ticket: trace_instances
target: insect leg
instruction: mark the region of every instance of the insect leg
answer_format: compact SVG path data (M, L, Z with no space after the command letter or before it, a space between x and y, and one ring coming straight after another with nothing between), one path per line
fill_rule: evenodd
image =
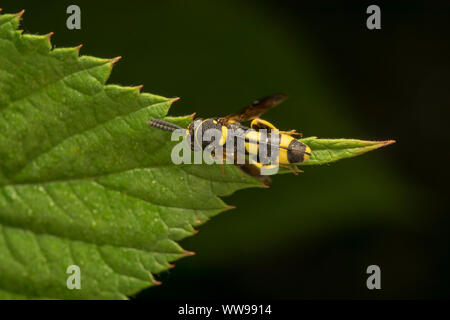
M304 171L299 169L298 167L294 165L294 166L287 165L281 164L280 163L280 167L286 168L290 170L293 174L298 175L298 173L303 173Z
M216 155L213 151L214 155L213 153L213 158L216 160L221 160L222 176L225 176L225 162L227 158L226 152L222 154L222 159L220 159L219 155Z
M291 136L296 135L300 137L301 139L303 136L303 134L298 132L294 129L293 130L287 131L280 131L281 134L286 134Z
M255 118L257 119L252 120L251 125L250 125L252 129L258 130L261 129L277 129L274 125L267 121L259 118Z

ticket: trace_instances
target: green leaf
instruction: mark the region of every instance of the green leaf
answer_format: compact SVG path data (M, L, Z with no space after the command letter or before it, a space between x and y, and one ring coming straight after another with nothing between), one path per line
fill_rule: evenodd
M316 137L310 137L299 140L311 147L312 153L310 159L300 165L319 165L337 161L337 160L354 157L373 150L395 143L395 140L381 141L368 141L353 139L319 139Z
M257 180L248 176L242 181L240 170L234 166L226 166L224 176L220 166L196 165L175 166L171 161L170 153L173 146L169 133L148 128L148 119L165 117L174 99L140 92L141 87L124 87L105 84L117 59L102 59L79 55L80 47L51 49L50 36L23 35L17 30L22 13L0 15L0 299L43 298L83 299L88 298L125 299L145 288L159 283L153 276L172 267L171 262L191 254L180 247L178 241L195 233L195 228L229 207L219 198L244 188L264 186ZM304 140L314 150L309 164L319 164L355 155L376 148L377 143L355 141L343 143L309 138ZM69 276L66 271L70 265L79 265L81 272L81 290L68 290L66 283ZM188 117L168 119L183 126L192 120Z
M262 185L252 178L241 180L240 170L228 165L225 178L218 166L175 166L171 163L170 152L173 144L168 133L150 129L147 124L149 118L164 118L173 99L139 93L140 87L122 87L105 84L116 59L100 59L86 56L78 57L79 48L64 48L51 50L49 36L21 35L17 29L21 15L0 15L0 285L0 298L124 298L158 282L152 276L171 267L170 262L190 254L175 242L195 233L194 228L220 212L230 208L218 197L228 195L239 189ZM81 270L81 290L68 290L66 269L71 265L78 265ZM171 119L185 124L190 118Z

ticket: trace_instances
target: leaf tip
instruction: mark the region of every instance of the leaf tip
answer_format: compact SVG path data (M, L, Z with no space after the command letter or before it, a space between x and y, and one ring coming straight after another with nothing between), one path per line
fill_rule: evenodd
M226 211L232 210L236 208L236 206L230 205L229 204L225 210Z
M169 106L169 108L172 104L180 99L179 97L174 97L176 98L169 98L168 102Z
M168 268L169 266L169 269L171 269L175 268L175 264L169 264Z
M157 280L153 280L154 285L158 286L162 284L162 282Z
M117 56L117 57L110 59L110 61L113 65L117 63L118 61L122 59L122 56Z
M0 12L4 9L0 8Z
M187 256L192 256L196 254L195 252L191 251L185 251L184 254L185 258Z
M44 36L50 39L54 34L54 32L51 32L47 34Z
M23 10L13 15L19 18L21 18L25 12L24 8Z
M380 148L396 143L396 140L387 140L385 141L380 141L376 142L373 146L373 149L377 149Z
M196 112L195 112L190 115L188 115L189 118L194 119L195 115L196 117Z
M194 234L198 234L199 232L199 230L194 230L193 232Z
M383 140L382 145L385 146L396 143L396 140L386 140L388 141L384 141Z
M83 44L81 44L76 47L74 48L79 52L83 46Z

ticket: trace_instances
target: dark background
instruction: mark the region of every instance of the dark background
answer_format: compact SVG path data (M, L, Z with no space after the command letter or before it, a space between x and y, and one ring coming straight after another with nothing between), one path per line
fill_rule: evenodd
M113 71L110 82L125 85L144 85L144 91L170 97L178 96L182 99L172 107L170 115L185 115L195 111L203 117L224 115L235 111L261 96L280 91L288 93L290 98L265 117L280 128L300 130L306 136L359 138L372 140L397 139L396 144L360 157L321 167L306 167L302 176L285 175L276 177L270 189L242 190L224 200L238 209L223 213L200 228L200 234L181 242L183 247L196 252L196 256L176 261L176 268L156 276L164 285L139 293L137 299L177 299L260 298L268 299L365 298L373 299L410 298L450 298L448 189L449 140L447 111L449 107L449 5L426 1L367 2L325 1L303 4L288 0L274 1L21 1L1 2L4 12L16 12L26 8L22 27L27 33L42 34L54 31L53 43L56 47L83 45L82 54L104 57L124 56ZM81 6L82 29L70 31L66 27L66 9L71 3ZM366 267L372 264L380 265L382 290L369 291L366 287ZM371 3L381 6L381 30L368 30L366 9Z

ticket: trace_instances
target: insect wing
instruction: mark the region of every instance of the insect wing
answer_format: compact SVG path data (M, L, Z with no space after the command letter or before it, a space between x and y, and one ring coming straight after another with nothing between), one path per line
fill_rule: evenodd
M242 164L238 165L242 171L252 176L257 179L263 183L267 186L268 186L272 183L272 179L269 176L265 175L261 175L260 170L256 165L247 163L246 164Z
M255 101L250 105L239 112L227 116L221 119L223 124L231 123L236 122L243 122L255 119L265 112L274 107L282 102L287 99L287 95L282 93L277 93L279 94L274 94Z

